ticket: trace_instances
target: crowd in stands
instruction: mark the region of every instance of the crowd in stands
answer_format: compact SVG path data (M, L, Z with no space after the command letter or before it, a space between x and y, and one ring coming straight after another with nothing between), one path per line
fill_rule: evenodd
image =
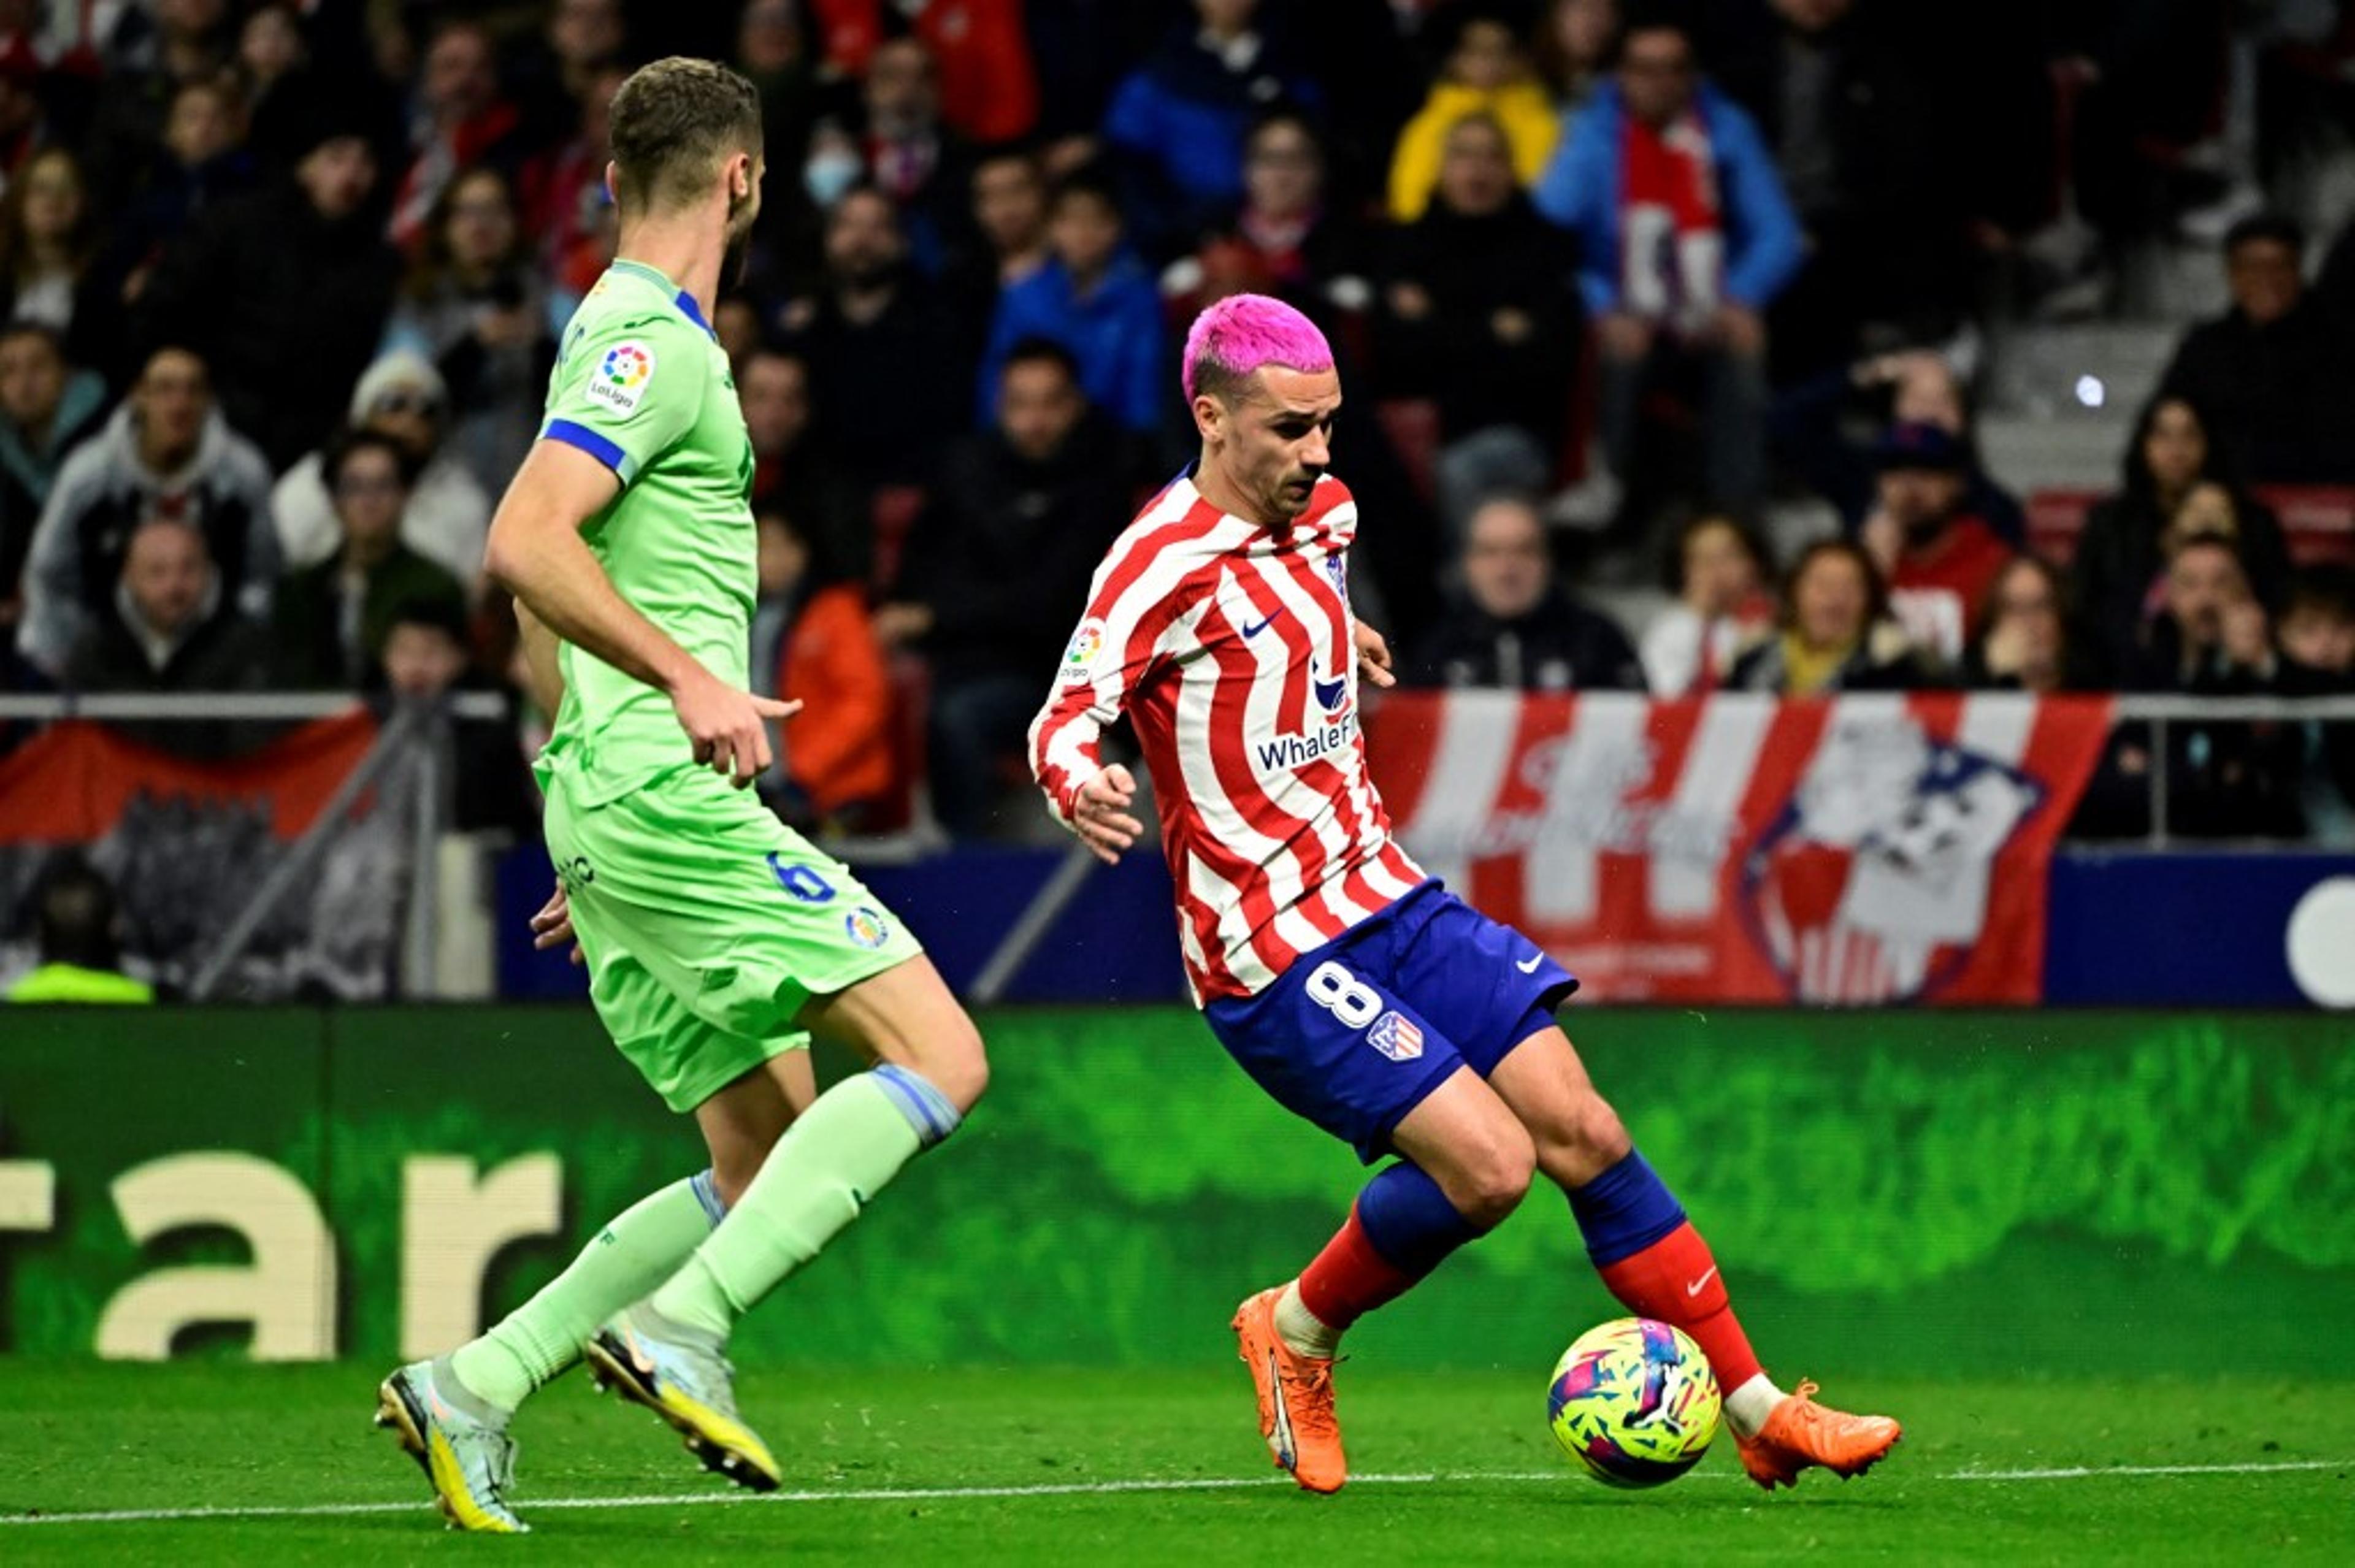
M1022 740L1094 563L1137 505L1190 455L1176 346L1201 304L1241 289L1273 293L1326 327L1350 402L1334 463L1367 514L1352 588L1415 684L1664 694L1964 688L2042 692L2355 693L2355 581L2348 562L2298 559L2268 500L2282 485L2355 485L2355 227L2312 244L2266 187L2298 150L2354 119L2355 6L2221 0L112 0L72 7L0 4L0 639L17 689L507 691L518 721L469 735L473 820L520 826L531 810L517 752L530 724L508 677L513 626L480 571L490 510L532 439L564 323L613 254L614 218L603 186L605 109L633 64L666 52L732 61L758 85L767 114L764 216L713 325L729 356L754 455L760 599L754 685L806 701L763 794L798 824L890 830L925 812L959 835L1017 830ZM1968 346L1990 312L2037 313L2093 284L2142 236L2204 234L2215 241L2232 306L2190 326L2080 537L2044 542L1974 439ZM2345 833L2355 824L2355 741L2314 725L2174 725L2164 748L2126 726L2080 827L2147 828L2140 780L2167 768L2178 831L2222 835ZM1620 624L1590 590L1599 562L1663 570L1669 605L1643 624ZM1777 560L1768 514L1795 496L1828 502L1840 527Z

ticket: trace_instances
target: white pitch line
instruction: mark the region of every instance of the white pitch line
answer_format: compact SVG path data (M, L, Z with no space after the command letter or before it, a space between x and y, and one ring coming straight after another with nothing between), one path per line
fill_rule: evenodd
M742 1491L517 1499L524 1512L742 1504L961 1500L1239 1490L1290 1486L1283 1477L1186 1477L994 1486L799 1490L758 1494ZM352 1517L430 1511L428 1503L405 1501L263 1507L216 1507L0 1515L0 1525L52 1525ZM2355 1467L2354 1460L2207 1465L2142 1466L1947 1472L1932 1478L1943 1481L2011 1482L2169 1476L2217 1476L2308 1472ZM1369 1474L1351 1477L1352 1487L1419 1486L1453 1482L1563 1484L1576 1479L1572 1471ZM1737 1480L1729 1471L1703 1478Z
M1940 1477L1946 1480L2000 1482L2055 1480L2109 1477L2212 1475L2243 1475L2319 1471L2350 1467L2349 1461L2288 1461L2213 1465L2174 1465L2093 1467L2089 1467L1955 1472Z

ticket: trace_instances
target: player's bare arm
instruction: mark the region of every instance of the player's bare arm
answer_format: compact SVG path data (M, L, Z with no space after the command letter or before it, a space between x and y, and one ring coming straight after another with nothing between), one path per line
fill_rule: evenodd
M561 705L564 694L564 683L559 652L559 638L518 600L513 605L528 696L551 722Z
M588 454L564 443L542 440L529 453L493 519L486 553L486 572L549 632L667 695L697 759L745 787L772 763L764 720L790 717L801 705L737 691L714 677L619 595L581 534L583 526L610 502L620 485L613 471Z

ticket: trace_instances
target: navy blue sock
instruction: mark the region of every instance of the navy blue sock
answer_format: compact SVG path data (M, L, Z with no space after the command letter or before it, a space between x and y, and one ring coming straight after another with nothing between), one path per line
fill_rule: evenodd
M1449 1201L1437 1182L1419 1167L1401 1159L1378 1173L1360 1192L1356 1206L1357 1220L1367 1239L1381 1258L1401 1272L1418 1277L1429 1273L1455 1250L1483 1233Z
M1686 1221L1681 1205L1639 1154L1632 1149L1625 1157L1581 1188L1566 1194L1592 1261L1600 1269L1643 1251Z

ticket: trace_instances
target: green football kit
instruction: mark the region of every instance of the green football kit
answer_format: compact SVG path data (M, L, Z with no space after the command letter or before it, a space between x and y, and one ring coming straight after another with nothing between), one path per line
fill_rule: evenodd
M912 935L847 869L775 818L756 796L697 762L667 696L568 643L559 648L565 695L536 770L547 798L546 841L567 891L597 1011L617 1044L673 1110L686 1112L744 1072L808 1040L792 1022L805 1002L879 973L922 951ZM725 357L693 298L651 267L617 260L594 286L567 328L549 382L541 436L584 451L613 471L622 487L582 535L621 595L719 680L748 689L749 626L756 595L756 533L749 499L754 460Z

